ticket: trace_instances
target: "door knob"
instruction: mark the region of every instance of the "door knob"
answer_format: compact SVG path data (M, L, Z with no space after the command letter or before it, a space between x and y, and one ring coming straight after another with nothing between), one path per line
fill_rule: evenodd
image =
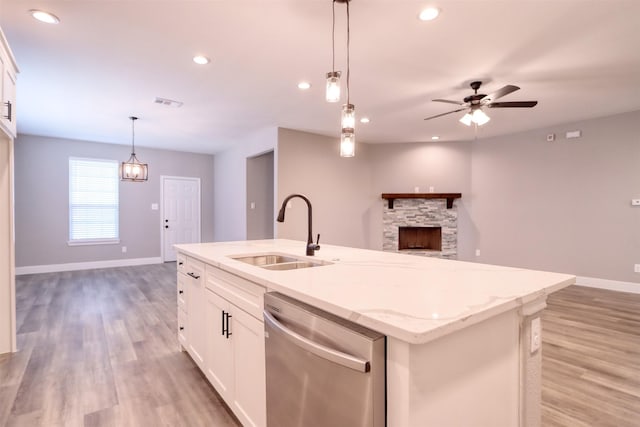
M168 229L170 227L167 225L165 225L165 229Z
M165 222L168 223L168 219L165 219Z

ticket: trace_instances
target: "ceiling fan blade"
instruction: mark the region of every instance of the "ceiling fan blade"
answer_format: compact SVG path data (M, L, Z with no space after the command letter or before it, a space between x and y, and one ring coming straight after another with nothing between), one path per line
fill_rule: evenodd
M456 110L444 113L426 118L423 120L428 120L440 117L446 115L462 111L467 109L467 107L463 108L461 108Z
M433 102L441 102L453 104L460 105L466 105L462 102L449 100L443 99L434 99Z
M516 91L520 89L518 86L511 85L507 85L502 88L482 98L483 103L486 103L491 102L497 99Z
M488 103L486 106L490 108L530 108L536 106L538 102L536 101L521 101L519 102L500 102Z

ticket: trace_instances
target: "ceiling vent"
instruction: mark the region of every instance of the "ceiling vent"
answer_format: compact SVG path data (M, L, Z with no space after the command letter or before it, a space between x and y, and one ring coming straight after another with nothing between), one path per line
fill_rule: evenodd
M182 106L184 102L181 102L164 98L158 97L156 97L154 101L155 104L157 104L170 107L178 108Z

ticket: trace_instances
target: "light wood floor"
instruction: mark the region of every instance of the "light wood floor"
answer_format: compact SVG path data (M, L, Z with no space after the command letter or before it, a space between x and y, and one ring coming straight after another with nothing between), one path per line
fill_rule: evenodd
M573 286L553 295L548 301L548 307L543 317L543 426L569 426L573 427L590 426L640 427L640 295Z
M178 351L176 310L175 263L159 265L19 276L16 285L19 353L0 356L0 426L239 426L237 422L187 354ZM558 427L603 426L640 427L640 296L580 287L570 287L551 296L543 320L543 426Z
M0 425L15 426L211 426L222 427L239 425L226 409L215 392L186 353L179 352L177 338L175 263L159 265L21 276L16 280L18 344L20 350L17 354L0 356Z

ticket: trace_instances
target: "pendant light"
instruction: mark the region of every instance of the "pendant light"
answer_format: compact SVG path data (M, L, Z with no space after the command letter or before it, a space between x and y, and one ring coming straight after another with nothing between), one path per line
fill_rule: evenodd
M335 70L335 0L332 0L332 71L326 74L326 101L332 103L339 102L341 96L340 89L340 80L341 72Z
M122 181L143 182L148 180L148 165L140 162L135 155L135 135L134 124L137 117L132 116L128 118L132 121L132 150L130 158L126 162L122 162L120 169L120 177Z
M355 154L355 106L350 103L350 21L349 4L350 0L333 0L335 1L346 2L347 28L347 63L346 86L347 103L343 105L341 119L341 133L340 156L343 157L353 157Z

